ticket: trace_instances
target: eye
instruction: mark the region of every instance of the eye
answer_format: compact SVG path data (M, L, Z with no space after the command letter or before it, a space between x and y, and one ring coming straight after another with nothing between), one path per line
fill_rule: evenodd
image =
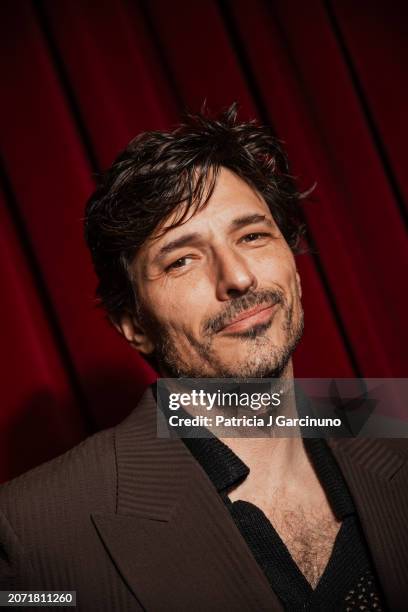
M270 234L269 233L261 232L256 232L245 235L241 240L243 242L254 242L260 238L262 238L270 236Z
M173 262L164 269L167 271L171 271L169 270L185 267L186 263L186 260L192 259L190 257L186 256L180 258Z

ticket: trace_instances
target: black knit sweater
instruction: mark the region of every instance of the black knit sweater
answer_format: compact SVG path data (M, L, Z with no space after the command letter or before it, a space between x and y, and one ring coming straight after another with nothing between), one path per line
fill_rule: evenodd
M254 504L243 501L230 502L227 492L230 488L248 476L249 469L230 448L215 437L205 438L184 438L184 443L208 475L230 512L233 519L257 562L265 574L273 590L279 597L286 611L378 611L386 609L354 504L340 470L326 442L322 439L303 439L305 446L334 513L341 523L329 561L315 589L308 582L291 556L289 551L264 513Z

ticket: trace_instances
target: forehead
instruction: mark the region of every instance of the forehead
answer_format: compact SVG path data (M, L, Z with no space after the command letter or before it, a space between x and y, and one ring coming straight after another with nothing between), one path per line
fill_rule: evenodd
M236 218L240 218L244 216L257 213L272 218L269 208L259 193L251 186L231 171L225 168L221 168L217 177L214 189L207 203L196 212L188 211L186 217L181 225L172 227L181 217L185 210L182 205L176 210L162 223L156 229L145 245L145 250L154 249L164 241L175 238L187 231L203 232L208 228L212 227L219 231L228 226Z

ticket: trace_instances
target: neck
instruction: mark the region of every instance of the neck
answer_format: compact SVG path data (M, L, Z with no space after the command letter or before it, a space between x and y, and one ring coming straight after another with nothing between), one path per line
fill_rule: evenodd
M255 438L250 437L220 438L253 472L266 471L263 473L268 473L273 481L268 483L272 486L279 486L282 481L289 477L297 479L302 473L302 467L308 463L303 441L299 435L294 437L277 437ZM294 393L289 393L287 402L284 408L284 414L293 416L297 414L295 402ZM291 359L280 378L287 380L293 379L293 364Z

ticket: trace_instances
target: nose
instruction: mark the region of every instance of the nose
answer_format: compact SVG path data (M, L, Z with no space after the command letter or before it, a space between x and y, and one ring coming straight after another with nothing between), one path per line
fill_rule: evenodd
M229 249L225 249L222 253L218 253L216 259L216 298L222 301L229 300L244 294L250 290L254 290L258 284L255 275L251 270L248 262L239 254Z

